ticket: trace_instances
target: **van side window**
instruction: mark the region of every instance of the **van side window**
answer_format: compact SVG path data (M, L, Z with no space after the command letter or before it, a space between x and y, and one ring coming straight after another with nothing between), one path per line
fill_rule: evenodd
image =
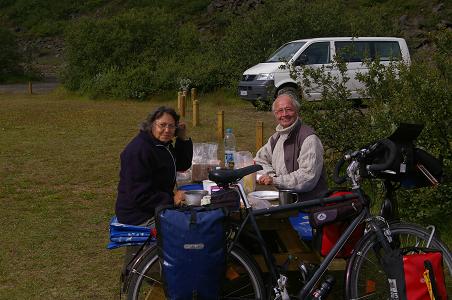
M374 42L375 49L375 53L374 57L378 57L381 61L400 60L401 58L401 52L400 47L398 42L387 41L383 41L381 42Z
M297 59L298 65L303 65L322 64L326 64L330 63L330 42L320 42L312 44L306 49L303 52Z
M336 54L345 62L361 62L365 59L371 58L371 42L359 42L345 41L343 42L335 42Z
M374 59L378 57L380 61L399 60L401 59L401 52L400 47L398 42L394 41L371 41L359 42L345 41L343 42L335 42L336 54L345 62L363 62L364 59Z

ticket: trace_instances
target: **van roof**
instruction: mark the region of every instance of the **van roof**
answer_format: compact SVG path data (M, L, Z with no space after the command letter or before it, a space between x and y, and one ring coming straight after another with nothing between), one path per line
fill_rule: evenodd
M293 42L302 42L321 41L347 41L351 40L358 41L395 41L404 40L403 38L391 37L325 37L321 38L313 38L296 40L290 41Z

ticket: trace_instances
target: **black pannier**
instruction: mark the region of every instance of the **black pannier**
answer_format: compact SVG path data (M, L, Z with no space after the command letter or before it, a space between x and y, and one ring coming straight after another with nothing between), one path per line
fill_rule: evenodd
M237 190L229 188L225 188L217 191L212 192L210 202L210 207L215 208L225 208L229 212L235 211L239 210L240 206L240 200L241 198Z
M328 255L343 233L350 224L354 217L362 211L363 207L361 201L357 198L352 198L352 199L320 206L313 208L309 211L309 221L313 229L313 246L319 251L320 255L324 257ZM355 246L364 233L364 223L362 223L354 230L351 236L342 249L337 253L336 258L349 258ZM328 197L336 197L351 194L351 191L336 191L331 193Z
M415 147L414 142L423 129L423 125L402 123L391 136L387 137L395 144L397 153L392 166L387 169L382 171L372 173L380 178L388 179L395 182L400 182L401 186L405 188L416 188L433 185L435 186L442 182L443 174L442 161L425 151ZM363 168L367 165L384 163L389 155L387 148L381 145L371 154L374 154L363 164ZM366 175L367 171L364 168L361 173Z

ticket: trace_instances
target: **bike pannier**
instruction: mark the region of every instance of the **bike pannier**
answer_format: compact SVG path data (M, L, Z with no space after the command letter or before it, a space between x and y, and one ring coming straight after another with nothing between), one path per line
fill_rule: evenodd
M408 248L404 249L396 249L384 254L381 259L383 267L387 275L390 289L390 299L405 300L447 300L447 294L443 266L443 260L441 251L431 249L417 248Z
M215 208L224 208L228 210L229 211L237 211L240 207L240 196L236 189L225 188L211 193L210 207Z
M318 250L322 256L327 256L342 234L350 224L350 219L357 215L362 209L362 203L357 199L350 199L339 203L331 204L315 208L310 211L309 218L311 225L314 229L313 239L314 245ZM346 243L336 256L336 258L346 258L350 257L353 249L356 244L362 236L364 232L364 224L360 224L354 231ZM329 197L336 197L351 194L351 192L345 191L333 192Z
M201 207L179 208L167 208L159 208L156 217L157 235L159 256L161 261L165 292L167 299L218 299L225 272L226 260L226 242L224 226L225 213L223 209L212 209Z
M443 167L442 160L435 157L429 153L419 148L415 147L415 141L423 129L423 125L402 123L388 139L392 141L396 148L396 154L393 163L385 170L372 172L374 176L387 179L396 182L400 182L401 186L408 189L429 186L436 186L442 182L443 178ZM367 176L366 165L383 163L387 161L389 154L388 149L382 145L379 145L366 160L362 165L362 172L363 176Z

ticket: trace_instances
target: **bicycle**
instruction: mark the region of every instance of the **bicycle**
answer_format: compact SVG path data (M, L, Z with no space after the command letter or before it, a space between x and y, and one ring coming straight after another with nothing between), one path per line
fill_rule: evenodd
M388 189L386 195L393 210L382 206L383 216L372 214L370 209L372 201L361 188L362 173L365 169L369 174L386 169L391 165L395 157L394 146L390 140L384 139L369 147L364 148L347 155L339 161L335 169L334 180L339 183L349 179L352 183L352 194L329 198L322 198L262 209L252 209L239 180L245 176L261 169L260 166L251 166L235 170L215 170L210 173L209 178L224 188L234 188L239 191L243 205L239 222L232 221L228 234L227 271L223 284L223 291L220 299L308 299L335 257L360 223L366 223L366 232L354 248L352 255L348 261L345 273L345 299L389 299L389 288L385 274L382 270L377 257L394 248L412 246L436 249L442 251L448 294L452 293L452 256L446 245L441 242L434 229L428 230L414 224L402 223L396 220L387 221L385 217L390 219L394 217L395 201L392 197L392 190ZM305 210L327 204L337 203L357 198L362 205L362 210L350 220L350 224L326 257L311 274L303 273L298 276L304 278L302 287L295 295L289 294L287 284L288 280L283 267L276 265L274 257L268 248L256 220L257 216L263 218L282 212ZM145 247L132 264L126 284L129 299L164 299L163 284L161 276L161 268L156 246ZM261 269L247 249L241 246L240 239L245 231L253 233L263 256L269 279L264 281ZM363 165L368 158L377 148L386 147L390 152L385 162L378 164ZM345 161L350 161L346 176L339 176L340 170Z

